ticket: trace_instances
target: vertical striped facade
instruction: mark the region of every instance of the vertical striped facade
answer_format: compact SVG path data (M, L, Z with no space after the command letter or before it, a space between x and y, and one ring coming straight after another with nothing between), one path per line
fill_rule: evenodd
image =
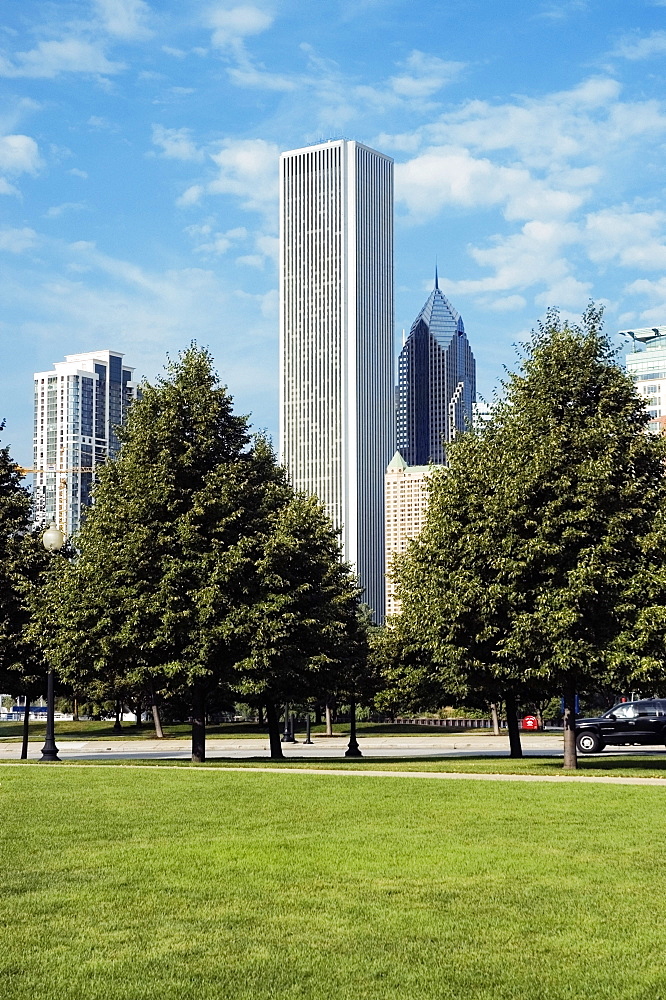
M393 160L353 141L337 140L284 153L280 160L280 453L295 489L319 496L342 535L344 556L355 568L367 602L381 619L384 602L383 472L394 451L393 426Z

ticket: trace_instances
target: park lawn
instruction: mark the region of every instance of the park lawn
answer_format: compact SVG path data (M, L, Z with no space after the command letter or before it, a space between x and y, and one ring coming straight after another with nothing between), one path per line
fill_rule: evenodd
M0 924L0 993L9 1000L316 1000L514 1000L537 997L541 1000L642 1000L666 996L666 931L658 903L666 860L666 801L660 787L439 782L386 777L361 781L331 776L168 769L10 766L0 768L0 861L5 879Z
M666 779L666 753L659 755L631 755L578 757L578 770L563 769L561 757L541 757L533 756L517 759L491 754L469 758L449 756L370 757L366 756L360 759L332 758L286 758L282 760L272 760L266 757L229 758L209 757L204 764L194 764L190 760L162 759L140 759L128 760L114 759L89 761L76 759L62 760L65 766L91 766L191 768L262 769L286 768L292 770L399 771L403 772L556 775L583 775L609 777L653 778ZM38 761L29 761L26 766L33 766Z
M112 721L81 721L77 722L56 720L56 740L79 740L155 739L156 735L152 724L145 723L139 728L132 722L123 723L122 733L114 733ZM492 730L455 730L421 725L361 722L357 725L357 735L362 736L433 736L469 734L487 735ZM216 739L225 738L234 739L267 737L268 729L253 722L210 724L207 728L207 736ZM22 737L22 722L4 722L0 723L0 742L19 742ZM163 727L165 737L169 739L181 739L186 740L191 738L191 725L187 723L166 723ZM45 738L45 722L37 721L30 724L29 738L32 743ZM342 737L349 735L348 723L334 726L334 735ZM325 725L313 726L310 730L314 736L324 736ZM298 728L298 734L306 732Z

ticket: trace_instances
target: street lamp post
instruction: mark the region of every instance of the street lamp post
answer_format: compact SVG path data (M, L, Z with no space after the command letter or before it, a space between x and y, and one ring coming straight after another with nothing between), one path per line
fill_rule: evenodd
M350 737L347 749L345 753L345 757L361 757L362 753L359 746L356 735L356 701L354 696L350 700Z
M45 741L40 762L59 762L58 749L55 742L55 730L54 725L55 703L53 670L49 667L47 678L47 720ZM53 522L48 529L43 533L42 540L45 549L52 553L60 551L65 543L65 536Z

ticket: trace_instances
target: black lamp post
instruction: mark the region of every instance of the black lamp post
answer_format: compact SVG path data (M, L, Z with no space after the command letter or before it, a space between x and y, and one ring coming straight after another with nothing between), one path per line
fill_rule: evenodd
M345 753L345 757L361 757L362 755L356 736L356 704L355 697L350 698L350 737L347 749Z
M54 719L55 705L53 669L49 668L47 676L47 720L45 741L40 762L59 762L58 749L55 742ZM65 544L65 535L53 522L41 538L47 551L54 553L60 551Z

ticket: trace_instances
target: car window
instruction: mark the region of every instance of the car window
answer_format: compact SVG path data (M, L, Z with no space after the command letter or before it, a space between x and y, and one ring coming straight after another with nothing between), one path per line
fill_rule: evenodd
M612 711L613 714L616 718L621 719L635 718L638 713L637 708L635 703L626 703L615 707Z
M653 716L657 714L657 703L652 701L648 702L637 703L638 716Z

